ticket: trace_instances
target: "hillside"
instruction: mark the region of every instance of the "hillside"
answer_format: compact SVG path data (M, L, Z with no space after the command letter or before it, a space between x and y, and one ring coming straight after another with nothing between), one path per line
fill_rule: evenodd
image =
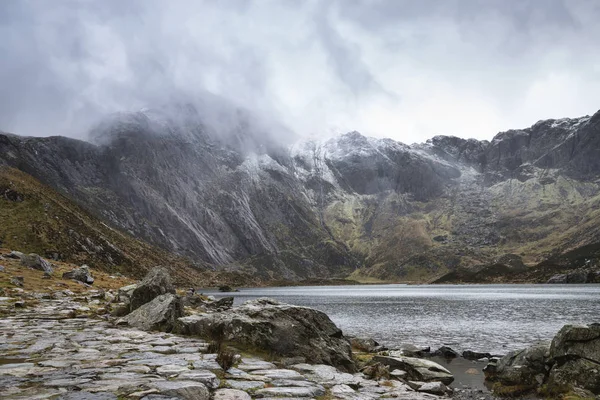
M94 269L113 274L118 273L137 278L141 278L150 267L161 265L169 268L178 283L188 285L193 282L199 285L210 283L213 276L202 263L193 263L185 258L173 255L136 239L109 226L94 217L67 198L32 177L14 168L0 167L0 247L21 251L27 253L37 253L60 265L64 262L80 265L87 264Z
M29 138L0 133L0 163L25 171L67 196L107 225L203 265L213 265L221 271L242 271L263 281L351 277L358 280L429 281L457 269L470 269L499 263L507 267L507 280L517 269L538 264L600 240L600 111L592 116L541 121L528 128L499 133L490 141L468 140L440 135L423 144L407 145L388 139L372 139L355 131L329 140L298 142L291 146L267 139L253 125L242 124L233 139L209 130L190 112L183 123L159 112L127 114L108 122L94 131L93 143L59 137Z

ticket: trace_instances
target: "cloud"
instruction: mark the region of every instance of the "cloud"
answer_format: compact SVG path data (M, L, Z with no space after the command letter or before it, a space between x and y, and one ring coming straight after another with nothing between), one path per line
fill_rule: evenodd
M589 114L600 108L600 60L596 40L600 35L600 6L593 0L548 0L542 8L538 1L462 0L254 0L203 1L189 0L101 0L24 0L4 2L0 15L0 84L4 92L0 100L0 129L26 135L64 135L85 138L89 127L112 113L157 107L184 99L205 108L215 104L215 95L266 120L280 121L301 136L319 136L351 130L412 143L440 134L490 139L499 130L529 126L540 119ZM289 135L287 130L274 128L274 134Z

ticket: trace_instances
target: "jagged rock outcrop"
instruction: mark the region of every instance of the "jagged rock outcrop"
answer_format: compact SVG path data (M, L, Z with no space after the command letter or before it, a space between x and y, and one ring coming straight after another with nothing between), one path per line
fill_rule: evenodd
M486 379L498 382L502 385L533 389L540 388L543 384L545 389L555 393L564 393L574 390L583 390L596 395L600 395L600 324L596 323L585 326L565 325L555 336L550 344L539 344L523 350L511 352L497 361L492 362L485 367Z
M218 312L187 316L179 319L179 329L181 333L199 336L207 339L229 341L252 347L287 357L303 357L311 362L332 365L342 370L354 372L356 368L352 359L351 346L338 327L323 312L305 307L299 307L281 303L271 299L248 300L241 306Z
M391 370L398 369L406 371L408 373L408 377L412 380L424 382L438 381L448 385L454 381L454 378L450 371L435 362L428 360L410 357L404 357L399 355L393 356L387 356L377 355L372 359L376 362L389 366Z
M50 262L41 257L37 254L32 253L27 255L23 254L20 258L21 262L24 266L42 271L49 274L53 274L53 268Z
M498 279L520 272L524 265L531 265L600 240L600 218L594 211L600 204L600 134L600 113L580 118L541 121L529 128L498 133L490 142L438 136L425 143L409 146L392 140L367 138L356 131L328 140L299 142L290 147L261 137L260 130L243 120L235 134L223 136L203 123L200 112L184 106L174 116L162 110L120 115L96 128L90 143L60 137L28 138L0 133L0 164L21 169L73 199L106 222L168 250L219 266L237 267L263 279L299 279L327 276L346 276L360 267L359 273L385 279L420 280L429 279L460 268L466 270L479 265L507 265L498 275ZM522 254L522 263L514 257L502 257L506 254Z
M71 279L88 284L93 285L94 279L89 270L89 266L83 265L78 268L74 268L73 270L63 273L62 278L65 279Z
M171 332L178 322L178 319L183 316L183 307L180 298L174 294L168 293L157 296L149 302L142 305L127 315L121 318L117 321L117 325L129 325L144 330L157 330Z
M164 294L175 294L175 289L172 283L169 273L162 267L155 267L149 271L142 281L131 290L131 294L129 298L129 302L130 310L133 311L145 304L151 301L157 297Z

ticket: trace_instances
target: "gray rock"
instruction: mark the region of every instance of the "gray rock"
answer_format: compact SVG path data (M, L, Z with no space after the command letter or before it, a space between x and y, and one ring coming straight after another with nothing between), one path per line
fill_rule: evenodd
M257 396L266 397L307 397L309 398L314 397L321 396L325 394L325 389L321 386L314 386L312 387L276 387L260 389L255 392Z
M12 284L19 287L23 287L24 285L24 277L20 276L14 276L16 277L11 277L10 282Z
M183 315L183 308L180 299L175 294L164 294L155 298L151 301L143 305L124 317L120 318L116 324L124 324L145 330L158 330L170 332L177 323L177 319Z
M540 343L527 349L516 351L512 351L498 361L491 361L491 364L484 369L486 380L497 381L505 385L527 385L535 387L542 383L547 372L546 364L549 359L549 349L550 347L548 343Z
M360 351L370 353L379 351L383 351L385 349L377 342L371 338L367 338L351 337L349 339L352 347Z
M177 376L180 379L192 381L197 381L202 383L210 389L215 389L219 387L220 381L215 374L207 370L189 370L181 373Z
M466 350L468 351L463 351L462 355L464 359L471 360L478 360L484 358L488 358L488 359L492 357L490 353L485 353L472 351Z
M9 254L5 255L5 257L13 259L18 259L20 260L24 255L24 253L17 251L11 251Z
M314 309L283 304L269 299L257 299L245 303L241 306L225 311L180 318L180 329L182 333L211 338L217 333L227 340L273 352L282 356L300 356L317 363L332 365L347 371L356 371L352 357L350 344L344 337L340 329L323 313Z
M242 390L246 391L251 390L260 389L264 388L265 384L265 383L261 381L239 380L228 380L226 384L228 386L234 389Z
M547 382L552 386L556 385L560 386L577 387L590 391L595 394L600 394L600 324L592 324L585 326L565 325L555 336L552 341L549 352L552 367Z
M151 301L160 295L169 294L175 294L175 289L173 285L169 274L166 269L159 267L155 267L149 271L142 281L132 290L130 301L130 307L131 311L135 310L141 306Z
M209 392L205 385L199 382L193 381L156 381L151 384L159 390L161 395L166 396L170 396L184 400L209 400Z
M553 360L558 362L565 358L586 358L600 364L600 324L591 324L587 326L566 325L556 334L551 343L550 350L550 356Z
M546 383L551 387L581 388L589 391L596 395L600 395L600 364L584 358L578 358L567 360L563 363L554 365L550 372Z
M65 279L71 279L88 284L93 284L94 280L91 274L87 265L82 265L81 267L72 269L71 271L63 273L62 278Z
M247 393L241 390L233 389L218 389L214 394L213 400L251 400L251 396Z
M396 357L380 356L378 355L373 358L374 361L390 366L391 369L400 369L406 371L410 379L427 382L432 381L439 381L445 384L451 384L454 380L453 375L446 369L440 365L432 361L410 357Z
M26 255L21 256L21 263L27 267L35 269L51 274L53 273L53 269L51 263L34 253Z
M109 393L93 393L82 391L73 391L60 395L56 400L116 400L119 398L115 394Z
M451 390L441 382L424 382L417 390L420 392L428 393L437 395L442 396L448 393L451 393Z

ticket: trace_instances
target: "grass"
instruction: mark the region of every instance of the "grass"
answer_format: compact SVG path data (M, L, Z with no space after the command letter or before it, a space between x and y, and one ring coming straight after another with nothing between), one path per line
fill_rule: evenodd
M24 280L24 285L22 288L27 291L43 292L64 290L68 289L75 293L84 293L88 290L85 286L70 279L62 279L62 274L78 266L79 265L63 262L53 261L54 269L52 278L43 280L44 272L26 267L22 265L19 260L11 259L0 260L0 265L5 266L5 272L0 274L0 288L15 288L16 286L10 283L10 279L14 276L23 276ZM91 273L95 280L92 286L93 289L117 289L123 286L133 283L132 279L121 276L112 276L107 272L91 269ZM0 253L5 254L9 252L10 249L0 248Z

